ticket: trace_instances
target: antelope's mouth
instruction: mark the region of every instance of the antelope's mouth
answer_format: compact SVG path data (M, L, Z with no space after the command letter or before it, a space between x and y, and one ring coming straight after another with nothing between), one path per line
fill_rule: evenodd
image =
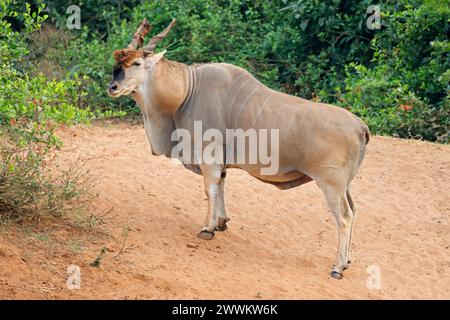
M131 89L125 88L118 91L114 91L108 90L108 94L113 98L117 98L121 96L125 96L127 95L136 93L136 89L135 88Z

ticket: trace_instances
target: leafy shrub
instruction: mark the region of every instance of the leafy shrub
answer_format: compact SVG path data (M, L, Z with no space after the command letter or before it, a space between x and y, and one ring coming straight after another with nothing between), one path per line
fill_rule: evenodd
M45 8L40 5L35 13L28 4L21 13L12 9L10 0L0 0L0 83L1 87L0 104L0 220L13 218L19 220L38 220L47 214L60 215L68 209L79 208L78 199L84 192L89 180L88 175L75 167L58 173L51 171L48 166L49 157L59 142L53 131L55 122L69 124L88 121L92 115L88 108L84 109L77 108L77 101L82 94L78 90L80 80L76 77L59 81L46 79L42 74L32 77L20 69L25 55L30 53L25 40L25 35L37 31L46 17L39 14ZM25 34L14 31L8 17L20 18L24 25Z
M0 114L2 123L10 122L14 122L18 119L24 118L33 119L34 122L41 123L51 120L62 123L71 124L83 122L87 122L92 118L92 114L89 108L81 109L77 107L77 100L86 93L78 93L78 87L81 82L77 77L65 81L49 80L41 74L35 77L30 77L26 75L17 76L12 74L8 75L4 73L0 75L0 82L2 86L2 95L0 98Z
M2 9L0 13L0 45L1 55L0 83L2 88L0 98L0 120L2 125L31 122L37 124L44 123L50 120L69 124L88 121L92 115L89 108L83 109L78 108L77 102L84 93L78 91L80 82L76 74L72 79L58 80L50 80L41 74L31 77L20 68L24 58L29 52L24 35L11 29L11 24L6 21L7 16L19 17L19 12L9 10L10 0L1 0L0 5ZM22 15L27 35L40 29L41 23L45 20L45 16L41 17L38 13L43 10L43 6L39 7L38 12L31 12L28 4L26 10Z
M390 11L386 18L383 32L376 35L371 43L374 53L371 66L352 63L347 66L346 72L345 87L337 91L338 103L343 106L350 106L352 111L362 116L368 123L371 129L376 133L448 143L450 138L450 100L449 96L450 70L450 44L447 37L450 9L444 1L427 2L403 1L400 9Z
M52 171L49 166L49 159L52 149L44 142L28 143L23 145L10 138L15 136L2 130L0 137L1 141L0 156L0 223L7 220L12 220L20 222L35 222L48 217L61 217L69 211L78 211L83 208L83 201L92 186L92 181L86 171L78 164L68 169L57 172ZM24 138L20 134L19 139Z

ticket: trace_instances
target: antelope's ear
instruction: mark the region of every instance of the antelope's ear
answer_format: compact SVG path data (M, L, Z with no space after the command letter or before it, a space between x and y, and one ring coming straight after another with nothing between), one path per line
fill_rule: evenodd
M151 59L154 64L157 64L167 51L168 50L164 50L164 51L158 53L152 56Z

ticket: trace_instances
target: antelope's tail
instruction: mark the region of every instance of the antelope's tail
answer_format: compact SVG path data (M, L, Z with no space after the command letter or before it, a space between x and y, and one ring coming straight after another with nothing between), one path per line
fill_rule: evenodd
M370 132L368 125L362 120L358 118L359 121L363 132L363 135L365 140L366 146L369 143L371 135Z

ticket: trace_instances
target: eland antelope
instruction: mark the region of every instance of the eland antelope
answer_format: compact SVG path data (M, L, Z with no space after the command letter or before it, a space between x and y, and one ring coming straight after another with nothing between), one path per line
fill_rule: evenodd
M367 125L360 119L345 109L330 105L311 101L279 92L265 86L244 69L227 63L211 63L196 65L188 65L163 58L166 51L155 52L156 44L166 36L175 24L175 20L161 33L151 38L147 45L143 46L144 39L151 29L151 25L144 19L126 49L114 51L115 65L109 91L111 97L131 95L140 108L153 155L179 156L185 167L204 176L204 186L208 201L208 212L205 225L198 236L208 241L214 237L214 232L226 230L228 220L224 202L224 186L227 168L241 168L261 181L272 184L281 189L291 188L314 180L323 192L330 210L336 219L338 232L338 246L336 263L331 272L332 278L341 279L349 263L350 244L356 213L349 187L363 160L370 135ZM260 160L236 163L229 160L228 153L243 150L247 160L255 145L245 149L237 143L226 143L220 139L212 139L198 147L173 155L177 145L177 135L188 132L192 140L199 137L194 125L200 121L204 129L221 133L225 136L229 130L276 130L279 140L270 140L271 150L277 154L277 169L268 175L262 171L268 165ZM198 161L208 147L220 152L223 161L210 162Z

